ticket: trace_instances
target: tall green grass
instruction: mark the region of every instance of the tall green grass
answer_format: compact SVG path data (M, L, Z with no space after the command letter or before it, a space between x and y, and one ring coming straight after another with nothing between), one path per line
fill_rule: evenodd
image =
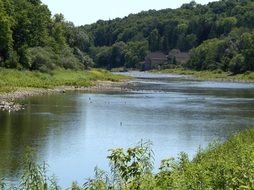
M116 75L104 70L77 71L69 70L58 70L54 71L50 74L42 73L40 72L22 71L7 69L0 69L0 93L9 92L14 91L21 88L51 88L59 86L80 86L85 87L93 85L95 81L101 80L106 81L119 81L127 78L127 77Z

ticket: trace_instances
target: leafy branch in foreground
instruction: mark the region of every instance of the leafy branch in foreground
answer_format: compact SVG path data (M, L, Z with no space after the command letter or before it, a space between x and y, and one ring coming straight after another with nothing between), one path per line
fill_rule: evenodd
M46 163L44 163L41 165L37 164L34 160L34 154L32 150L28 149L23 162L23 173L21 177L21 180L19 189L24 190L59 190L60 188L57 184L55 177L48 178L47 174L47 167L48 167Z
M153 152L151 148L151 142L147 142L143 143L141 140L140 145L139 145L133 148L129 148L126 152L122 149L116 149L110 150L110 156L108 156L111 168L111 172L113 175L114 184L116 184L116 186L120 186L124 185L125 186L133 180L135 179L139 179L144 175L151 172L153 168L153 164L152 162L153 156Z
M143 142L141 141L137 147L130 148L125 151L121 148L115 149L111 149L108 157L110 165L111 171L111 176L96 167L95 172L95 179L90 179L84 184L84 188L88 190L107 189L117 189L128 188L130 185L136 188L140 187L141 181L138 180L143 180L143 177L147 175L152 173L153 165L153 156L154 154L151 148L151 142ZM135 184L131 184L135 180Z

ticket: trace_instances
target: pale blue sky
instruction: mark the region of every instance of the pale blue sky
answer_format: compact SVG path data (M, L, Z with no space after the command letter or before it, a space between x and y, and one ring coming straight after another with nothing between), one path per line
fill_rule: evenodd
M131 13L137 13L143 10L156 9L156 10L168 8L175 8L179 7L184 3L188 3L192 0L42 0L43 3L48 5L53 14L58 13L63 13L66 19L67 20L71 21L76 25L80 25L89 24L95 22L100 19L104 20L113 19L117 17L121 18L130 14ZM196 0L197 3L206 4L213 0Z

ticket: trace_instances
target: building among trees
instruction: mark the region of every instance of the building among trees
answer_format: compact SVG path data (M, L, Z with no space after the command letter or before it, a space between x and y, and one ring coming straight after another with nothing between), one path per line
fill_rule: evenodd
M148 53L146 57L145 56L145 61L143 66L142 69L143 70L157 69L164 65L167 65L168 63L168 56L162 52L161 52L157 51L159 52L154 52Z

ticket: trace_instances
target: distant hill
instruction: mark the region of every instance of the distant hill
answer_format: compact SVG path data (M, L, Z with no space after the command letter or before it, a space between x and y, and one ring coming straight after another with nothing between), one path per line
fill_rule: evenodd
M36 70L47 72L59 67L69 69L86 69L90 67L100 67L110 69L118 67L133 68L142 68L146 58L152 52L158 52L170 57L172 50L179 52L175 57L169 59L163 67L167 68L180 66L196 70L218 70L229 71L235 74L254 70L254 0L222 0L204 5L193 2L183 5L177 9L166 9L158 11L152 10L130 15L124 18L105 21L100 20L93 24L76 27L72 23L65 20L63 15L59 14L52 16L47 6L42 4L41 0L0 0L0 67ZM186 59L179 59L183 54Z
M254 35L253 31L254 27L254 0L220 0L222 1L212 2L207 5L201 5L194 2L182 5L179 9L166 9L158 11L152 10L130 15L122 19L117 19L106 21L99 21L93 24L79 27L86 32L90 39L90 47L88 51L89 55L93 58L97 66L102 67L110 68L122 66L129 67L137 67L137 65L144 61L147 52L156 52L160 51L167 55L173 49L177 49L183 52L187 52L191 51L192 57L184 66L198 70L209 70L219 69L236 73L254 69Z

